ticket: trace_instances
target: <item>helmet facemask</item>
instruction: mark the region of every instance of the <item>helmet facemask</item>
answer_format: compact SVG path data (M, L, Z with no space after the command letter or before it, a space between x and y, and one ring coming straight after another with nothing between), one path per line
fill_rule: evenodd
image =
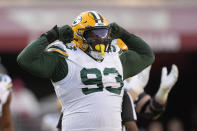
M110 35L110 28L107 26L98 26L94 27L88 26L85 30L83 36L84 40L85 41L83 42L88 44L88 48L87 52L94 58L98 60L103 60L104 56L105 56L105 52L108 52L110 49L111 40Z

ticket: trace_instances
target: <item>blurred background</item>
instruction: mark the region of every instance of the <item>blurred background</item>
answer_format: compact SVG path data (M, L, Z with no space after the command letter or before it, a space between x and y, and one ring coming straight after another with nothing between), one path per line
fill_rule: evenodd
M165 128L171 120L178 120L186 131L197 131L197 89L196 85L197 63L197 0L107 0L34 0L0 0L0 52L1 62L6 68L14 83L14 97L12 107L14 123L17 131L26 131L27 129L30 131L45 131L56 130L54 129L49 129L48 125L56 125L57 121L52 118L58 118L59 111L54 94L54 90L49 80L37 78L25 72L19 68L16 62L16 58L19 53L28 43L37 38L43 33L47 31L57 24L59 26L66 24L70 25L75 18L80 12L90 10L96 10L105 16L109 22L115 22L122 26L130 32L139 36L145 40L153 49L156 55L156 59L151 69L150 78L148 85L145 89L147 93L151 94L153 96L156 92L159 86L161 74L161 68L166 65L169 71L172 64L176 64L179 69L179 79L175 86L170 93L167 105L166 110L160 120ZM43 124L47 120L47 124Z

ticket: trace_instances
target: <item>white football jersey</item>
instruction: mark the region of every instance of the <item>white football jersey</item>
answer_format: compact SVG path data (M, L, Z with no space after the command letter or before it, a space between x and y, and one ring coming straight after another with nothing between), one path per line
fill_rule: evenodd
M8 97L11 90L10 89L12 85L11 78L7 75L3 74L0 74L0 118L2 115L2 110L3 106L6 102Z
M48 49L48 51L57 51L63 55L67 56L66 60L68 65L68 73L66 77L60 81L53 83L57 96L60 100L62 105L63 114L62 129L64 131L122 131L121 118L122 104L123 88L122 90L123 82L123 71L121 62L119 57L119 53L120 49L117 45L112 43L112 51L105 54L104 60L102 62L98 62L92 58L80 49L72 45L72 43L65 46L59 41L49 46L53 47ZM62 51L58 51L59 48Z

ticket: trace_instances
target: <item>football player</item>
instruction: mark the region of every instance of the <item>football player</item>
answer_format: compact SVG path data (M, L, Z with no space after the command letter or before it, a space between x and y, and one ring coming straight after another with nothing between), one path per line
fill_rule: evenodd
M10 109L11 99L11 92L12 82L10 77L2 72L3 67L0 62L0 131L13 131L14 129L13 130L13 125L11 119L11 113Z
M41 36L26 47L19 55L17 59L19 65L25 70L37 76L50 79L53 85L57 96L61 101L63 113L62 129L63 131L67 130L72 131L78 130L83 131L91 130L100 131L122 131L121 120L121 108L123 92L123 80L133 76L141 71L145 68L153 63L154 59L154 54L149 46L140 38L128 32L120 26L115 23L108 23L104 16L95 11L87 11L79 14L79 15L73 23L71 27L67 25L59 28L56 26ZM117 43L113 43L112 39L121 38L128 47L128 51L122 52Z

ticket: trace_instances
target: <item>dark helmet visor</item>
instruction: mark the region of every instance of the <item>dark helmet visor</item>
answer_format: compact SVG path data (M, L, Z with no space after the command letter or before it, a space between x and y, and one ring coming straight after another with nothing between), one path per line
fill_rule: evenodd
M110 42L109 38L110 34L109 28L96 28L88 30L87 29L84 33L84 35L83 35L89 45L90 44L94 49L95 45L99 44L103 44L105 45L109 44L109 40Z

